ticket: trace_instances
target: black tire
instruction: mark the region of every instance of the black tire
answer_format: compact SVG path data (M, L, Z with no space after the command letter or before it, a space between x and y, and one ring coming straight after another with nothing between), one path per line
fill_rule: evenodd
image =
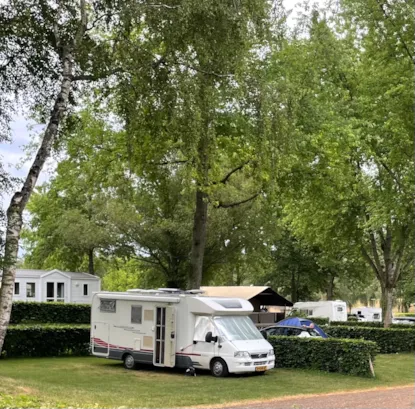
M210 366L211 372L211 374L215 377L224 377L228 376L229 372L226 362L223 359L219 358L214 358L211 362Z
M136 368L136 363L133 356L130 354L125 354L123 358L124 367L129 370L132 370Z

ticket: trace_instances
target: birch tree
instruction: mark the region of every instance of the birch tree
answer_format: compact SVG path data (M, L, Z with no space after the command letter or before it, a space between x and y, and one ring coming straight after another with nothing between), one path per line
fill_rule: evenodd
M36 154L21 188L15 192L7 209L7 222L4 251L2 282L0 293L0 353L2 348L10 317L17 259L19 250L19 241L23 223L23 213L38 179L39 175L55 144L69 107L73 104L80 87L75 85L80 81L105 77L109 75L110 50L108 45L95 31L103 20L110 18L111 12L104 6L83 0L51 1L17 0L8 2L0 9L0 92L5 98L15 94L19 100L15 103L25 103L27 109L46 122Z

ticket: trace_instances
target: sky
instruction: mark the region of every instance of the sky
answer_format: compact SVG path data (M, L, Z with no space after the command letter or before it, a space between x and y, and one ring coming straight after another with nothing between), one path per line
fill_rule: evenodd
M26 176L34 157L34 151L28 156L24 148L43 130L43 125L37 125L32 121L28 120L23 113L15 115L11 125L11 133L12 143L0 143L0 160L4 163L5 167L12 176L23 178ZM54 167L53 162L49 161L48 165L43 169L37 184L39 185L48 180L53 173ZM286 9L296 9L301 3L297 0L282 0ZM5 194L3 197L3 209L7 208L11 198L11 194ZM315 0L312 2L322 5L326 0Z

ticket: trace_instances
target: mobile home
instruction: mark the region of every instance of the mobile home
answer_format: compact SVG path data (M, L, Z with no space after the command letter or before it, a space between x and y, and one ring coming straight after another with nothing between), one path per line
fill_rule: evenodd
M314 317L320 317L327 318L331 321L347 321L347 307L346 302L338 300L336 301L329 301L307 302L298 302L293 305L293 310L299 310L305 312L310 319Z
M380 308L364 307L360 307L358 308L353 308L351 309L351 313L357 315L359 321L368 322L382 322L382 309Z
M101 292L94 294L91 311L91 347L93 355L113 359L123 360L126 369L133 369L137 363L145 363L163 367L197 368L210 370L215 377L225 376L229 373L238 373L253 372L262 373L274 367L275 358L273 348L262 336L248 316L253 310L252 304L241 298L209 297L203 296L201 291L183 291L172 289L160 289L158 290L132 290L123 293L111 292Z

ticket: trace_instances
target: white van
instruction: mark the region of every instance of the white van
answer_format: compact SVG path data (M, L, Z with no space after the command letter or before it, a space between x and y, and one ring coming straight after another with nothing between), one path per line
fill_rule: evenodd
M146 363L164 367L197 368L210 370L213 376L222 377L230 373L240 373L251 372L262 373L274 367L275 360L273 348L263 337L253 323L249 316L253 309L252 305L244 299L232 298L204 297L200 291L186 292L173 289L161 289L157 290L130 290L124 293L110 292L94 293L91 310L91 349L93 355L106 358L122 360L126 369L133 369L137 363Z
M380 308L364 307L359 307L357 308L352 308L351 311L352 314L357 315L359 321L364 322L382 322L382 309Z
M346 302L339 300L335 301L329 301L307 302L299 302L295 303L293 307L293 311L298 310L304 312L311 321L313 317L323 318L327 318L331 321L347 321L347 306Z

